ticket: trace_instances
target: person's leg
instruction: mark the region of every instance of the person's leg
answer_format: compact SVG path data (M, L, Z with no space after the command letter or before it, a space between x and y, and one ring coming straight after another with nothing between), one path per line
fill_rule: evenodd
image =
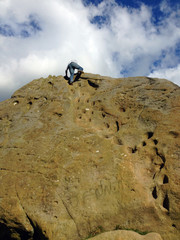
M83 71L83 68L81 66L74 62L72 62L71 65L73 68L78 70L79 71Z
M73 81L74 73L74 69L70 63L69 67L70 77L70 83L74 82Z
M81 67L79 67L78 71L83 72L83 68Z

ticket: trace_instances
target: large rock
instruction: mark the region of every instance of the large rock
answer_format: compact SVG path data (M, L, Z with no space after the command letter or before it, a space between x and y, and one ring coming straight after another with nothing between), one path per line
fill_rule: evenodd
M71 240L85 239L95 233L112 231L112 236L106 239L113 239L113 234L120 230L126 229L137 230L141 232L155 232L161 235L163 240L176 240L180 238L180 115L180 88L167 80L138 77L133 78L117 79L84 73L72 86L61 76L35 80L15 92L12 98L0 103L0 206L0 240L17 239L28 240L32 239ZM144 239L140 236L134 239Z
M112 231L104 233L101 234L95 237L91 238L91 240L162 240L161 236L159 234L155 233L149 233L145 235L141 235L135 232L123 230L120 230L116 231Z

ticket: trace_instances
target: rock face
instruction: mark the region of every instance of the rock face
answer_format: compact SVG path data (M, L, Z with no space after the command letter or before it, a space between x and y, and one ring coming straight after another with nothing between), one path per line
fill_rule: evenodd
M166 80L140 77L117 79L85 73L72 86L61 76L35 80L15 92L12 98L0 103L0 231L0 240L18 239L29 240L80 240L90 238L94 239L123 240L129 239L142 240L154 239L173 240L180 239L180 88ZM132 230L136 230L147 235L138 234Z
M112 231L105 233L103 233L95 237L91 238L91 240L162 240L161 236L159 234L155 233L148 233L148 234L144 236L139 234L135 232L123 230L119 230L117 231Z

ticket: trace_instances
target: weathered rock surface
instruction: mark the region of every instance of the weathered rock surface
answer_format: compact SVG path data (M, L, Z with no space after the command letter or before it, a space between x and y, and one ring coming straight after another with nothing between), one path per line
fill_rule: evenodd
M139 234L135 232L123 230L120 230L116 231L112 231L105 233L103 233L95 237L91 238L91 240L162 240L161 236L159 234L155 233L149 233L144 236Z
M154 239L175 240L180 239L180 121L180 88L167 80L138 77L133 78L117 79L84 73L71 87L62 76L43 78L33 81L15 92L12 98L0 103L0 236L0 240L17 239L76 240L85 239L89 236L95 239L124 239ZM124 235L123 229L136 230L156 235L142 235L130 231ZM128 238L128 234L133 234Z

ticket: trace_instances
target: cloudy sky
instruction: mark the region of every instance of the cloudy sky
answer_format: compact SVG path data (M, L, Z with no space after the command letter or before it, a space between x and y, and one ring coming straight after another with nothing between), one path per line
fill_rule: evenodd
M0 0L0 101L9 98L15 90L34 79L51 75L64 75L64 71L67 65L71 60L75 60L83 67L85 72L88 72L115 77L142 76L148 76L161 78L165 78L179 85L180 85L180 0L68 0Z

